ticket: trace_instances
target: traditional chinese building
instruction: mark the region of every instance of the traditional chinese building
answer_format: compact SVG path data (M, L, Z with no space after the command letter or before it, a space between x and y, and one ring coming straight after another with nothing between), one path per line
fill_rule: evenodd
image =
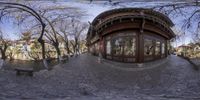
M118 8L120 9L115 9L103 12L95 18L91 24L87 34L87 45L89 49L89 52L95 55L99 55L106 59L123 62L133 62L140 63L150 61L167 57L168 53L168 46L169 40L176 36L175 35L174 33L171 29L172 26L174 26L173 22L166 16L161 13L158 12L150 9L136 8Z

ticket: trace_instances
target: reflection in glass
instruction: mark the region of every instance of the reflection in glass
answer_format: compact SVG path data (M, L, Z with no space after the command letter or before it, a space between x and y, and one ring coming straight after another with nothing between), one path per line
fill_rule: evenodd
M122 47L124 43L123 42L122 38L117 38L113 39L113 45L112 52L113 50L113 55L117 56L118 55L122 55L123 51Z
M99 43L97 43L99 42L95 43L95 49L96 51L94 52L98 53L99 51Z
M92 45L91 47L91 51L94 56L95 53L95 45Z
M145 56L149 56L153 55L153 40L149 39L145 39L144 42L144 54Z
M99 53L99 43L97 43L99 42L95 43L95 55L98 55Z
M165 46L163 42L162 45L162 54L165 54Z
M124 42L124 55L129 56L135 56L135 51L136 53L135 49L136 51L136 39L132 37L126 37L124 38L125 42L124 40L125 44Z
M160 43L161 45L160 41L156 41L156 42L155 55L160 55L161 52L160 47Z
M111 54L111 44L109 39L106 44L106 54Z

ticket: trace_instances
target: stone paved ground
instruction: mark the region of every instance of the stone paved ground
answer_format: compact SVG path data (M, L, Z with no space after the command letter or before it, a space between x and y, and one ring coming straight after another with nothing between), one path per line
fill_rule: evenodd
M34 73L34 77L20 76L20 77L15 75L15 72L11 71L0 71L0 100L14 100L18 99L45 100L200 100L200 72L193 70L192 66L188 62L183 59L176 56L172 56L168 57L168 61L164 64L155 68L137 71L131 70L123 70L112 67L111 68L109 63L98 63L96 57L85 54L75 58L70 58L69 62L65 64L57 66L52 70L48 71L44 70L39 72Z

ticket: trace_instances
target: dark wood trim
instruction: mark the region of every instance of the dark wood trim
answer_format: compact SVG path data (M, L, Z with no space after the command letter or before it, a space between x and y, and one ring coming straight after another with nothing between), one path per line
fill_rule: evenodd
M91 45L95 45L96 42L99 42L99 52L102 53L103 57L108 59L113 60L124 62L130 62L134 60L136 60L133 62L141 63L154 60L164 58L162 57L167 57L168 51L168 44L167 40L168 40L174 37L173 33L170 28L172 26L166 24L170 24L164 20L156 15L157 14L150 16L145 12L144 14L141 14L141 11L137 10L140 12L125 12L117 13L109 15L106 17L102 19L97 19L101 21L102 22L97 22L93 23L94 27L94 31L91 32L93 36L88 38L87 42L89 46ZM130 37L130 36L134 38L135 36L135 46L136 46L135 50L135 55L124 55L127 54L131 54L133 53L129 51L134 49L130 46L125 49L126 45L121 47L118 45L115 47L118 48L114 51L113 48L114 42L114 38L118 39L120 37ZM152 55L148 56L150 54L144 54L144 50L145 50L144 46L144 42L146 38L152 40L153 45L152 49L153 49ZM107 54L107 38L110 37L111 46L110 50L111 48L110 54ZM157 56L155 51L156 47L156 41L159 41L159 53ZM164 55L162 52L163 46L163 42L164 44ZM115 53L120 55L114 55L114 52L117 52ZM127 32L129 35L125 36ZM98 52L97 49L96 51L92 51L94 52ZM127 51L129 53L124 53ZM122 51L120 50L118 49L122 49Z

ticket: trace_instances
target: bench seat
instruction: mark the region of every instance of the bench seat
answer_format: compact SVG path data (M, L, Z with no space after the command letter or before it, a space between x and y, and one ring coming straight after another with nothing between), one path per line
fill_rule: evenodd
M15 68L16 74L18 76L22 74L23 73L25 73L32 77L33 75L34 70L31 68Z

